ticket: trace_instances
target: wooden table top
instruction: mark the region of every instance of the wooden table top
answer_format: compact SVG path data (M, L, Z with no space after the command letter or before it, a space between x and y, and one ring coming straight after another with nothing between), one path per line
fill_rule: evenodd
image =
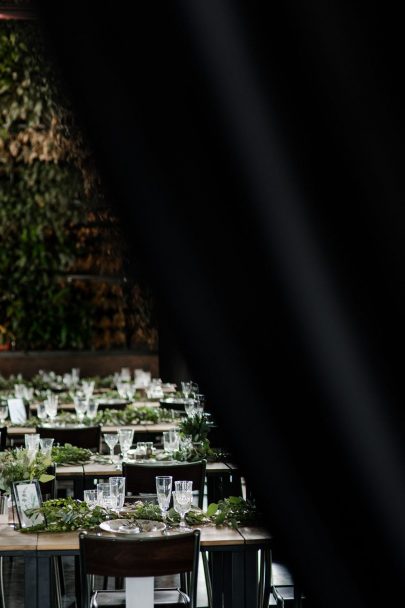
M117 469L115 464L110 464L90 463L83 465L76 465L68 466L58 465L56 469L56 476L59 478L85 475L90 477L99 475L102 476L119 476L121 473L121 469ZM208 473L223 473L229 472L228 466L222 462L216 463L207 463L206 469ZM158 466L165 465L164 461L160 462L152 462Z
M175 428L177 425L175 421L173 422L165 422L154 424L149 424L123 425L127 428L133 428L135 432L145 432L160 433ZM25 434L34 434L36 431L35 427L9 426L7 429L8 436L12 437L21 436ZM114 426L107 425L101 428L102 432L117 432L118 429L123 427L118 425Z
M25 533L15 530L10 526L0 525L0 552L13 551L79 551L79 543L78 532L54 533L39 533L37 534ZM238 531L226 526L220 526L209 525L200 527L201 533L201 547L229 546L245 545L245 540L242 534ZM111 536L107 531L101 533Z

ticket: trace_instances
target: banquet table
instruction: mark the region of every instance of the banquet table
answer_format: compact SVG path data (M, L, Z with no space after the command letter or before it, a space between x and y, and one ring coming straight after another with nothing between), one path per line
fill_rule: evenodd
M271 536L265 529L257 527L242 527L235 529L224 526L207 525L201 527L201 551L209 553L212 585L213 608L253 608L258 605L260 593L257 552L271 548ZM25 608L52 608L52 558L58 556L79 556L78 532L29 534L20 532L9 525L0 525L0 556L19 556L24 558L25 570ZM271 571L265 573L267 581L271 581Z

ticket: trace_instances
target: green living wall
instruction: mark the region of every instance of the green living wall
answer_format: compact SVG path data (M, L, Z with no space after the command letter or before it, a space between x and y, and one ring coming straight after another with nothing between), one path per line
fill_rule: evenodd
M23 350L42 349L102 349L140 346L155 350L157 337L153 316L153 304L147 289L122 281L125 270L125 258L118 224L105 202L92 158L75 123L67 101L63 96L53 66L46 60L40 31L34 22L0 22L0 342Z

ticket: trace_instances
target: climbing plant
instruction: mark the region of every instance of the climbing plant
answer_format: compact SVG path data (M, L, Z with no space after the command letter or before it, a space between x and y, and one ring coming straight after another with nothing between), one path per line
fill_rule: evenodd
M111 246L111 238L117 244L120 240L115 237L117 221L106 208L100 181L90 152L79 130L55 69L46 53L38 25L34 22L0 22L0 325L13 337L17 349L61 349L106 348L139 345L155 348L157 335L150 313L150 299L135 286L132 291L135 296L129 303L120 283L122 272L122 246ZM137 317L140 322L133 330L134 337L127 337L125 313L129 310L131 320L138 309ZM86 281L85 275L106 273L116 275L117 281Z

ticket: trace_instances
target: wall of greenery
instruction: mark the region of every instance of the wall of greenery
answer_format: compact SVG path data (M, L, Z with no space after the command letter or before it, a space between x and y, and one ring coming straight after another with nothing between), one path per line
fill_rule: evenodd
M116 219L106 205L92 157L75 122L52 65L46 58L39 28L34 22L0 22L0 324L3 328L0 339L14 342L17 349L77 349L145 346L152 350L156 348L157 337L150 294L136 284L124 289L122 281L125 259Z

